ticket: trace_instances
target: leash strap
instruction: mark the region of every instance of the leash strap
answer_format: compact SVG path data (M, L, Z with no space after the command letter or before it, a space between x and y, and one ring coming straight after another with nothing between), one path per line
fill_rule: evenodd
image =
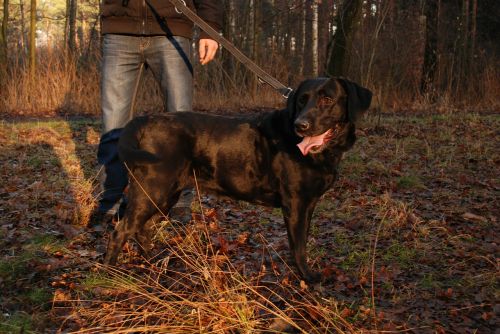
M183 13L188 18L192 21L208 34L212 39L216 41L229 51L234 56L249 69L257 75L260 82L264 82L276 89L287 100L293 89L284 85L261 68L258 65L245 55L230 42L222 36L213 28L188 7L186 5L184 0L169 0L175 7L176 11ZM146 0L150 6L149 1Z

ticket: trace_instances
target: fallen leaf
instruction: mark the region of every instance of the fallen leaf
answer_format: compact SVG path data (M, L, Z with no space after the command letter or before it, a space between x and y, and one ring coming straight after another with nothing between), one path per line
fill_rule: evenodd
M467 219L465 220L476 221L482 222L484 223L488 221L488 219L482 216L477 215L469 212L467 212L462 215L462 218Z

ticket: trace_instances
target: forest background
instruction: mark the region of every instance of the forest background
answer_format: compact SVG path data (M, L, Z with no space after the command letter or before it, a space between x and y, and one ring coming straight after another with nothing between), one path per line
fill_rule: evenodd
M424 109L430 106L452 110L468 108L497 108L500 88L499 57L500 5L494 0L440 0L436 1L382 0L321 0L242 0L224 1L225 19L223 34L250 57L279 80L294 87L303 78L326 74L346 76L371 88L375 93L374 106L383 110ZM99 100L100 33L99 2L92 0L3 0L0 42L0 110L16 114L30 113L42 114L63 113L99 115ZM281 103L280 96L259 85L253 75L223 49L216 61L206 67L196 66L196 90L195 109L223 109L258 106L274 106ZM162 102L158 89L149 73L142 86L137 107L138 112L161 110Z

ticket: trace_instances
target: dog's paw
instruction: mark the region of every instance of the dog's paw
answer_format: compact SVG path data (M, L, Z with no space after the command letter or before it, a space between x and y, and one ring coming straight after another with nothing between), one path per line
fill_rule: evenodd
M310 270L303 274L303 278L307 283L312 284L321 282L322 276L320 272L314 271L310 271Z

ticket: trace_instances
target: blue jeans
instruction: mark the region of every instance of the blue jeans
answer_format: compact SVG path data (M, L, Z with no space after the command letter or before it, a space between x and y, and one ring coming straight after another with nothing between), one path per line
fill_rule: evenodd
M193 86L192 85L193 73L191 61L191 41L187 38L176 36L172 37L162 36L132 36L108 34L104 36L101 78L101 102L103 122L103 130L98 149L98 162L104 166L105 176L102 184L103 190L99 203L98 211L114 214L118 209L123 197L123 192L128 183L128 176L125 167L118 157L117 143L122 129L133 116L134 102L143 69L145 64L150 68L161 89L164 99L164 105L167 111L192 111Z

